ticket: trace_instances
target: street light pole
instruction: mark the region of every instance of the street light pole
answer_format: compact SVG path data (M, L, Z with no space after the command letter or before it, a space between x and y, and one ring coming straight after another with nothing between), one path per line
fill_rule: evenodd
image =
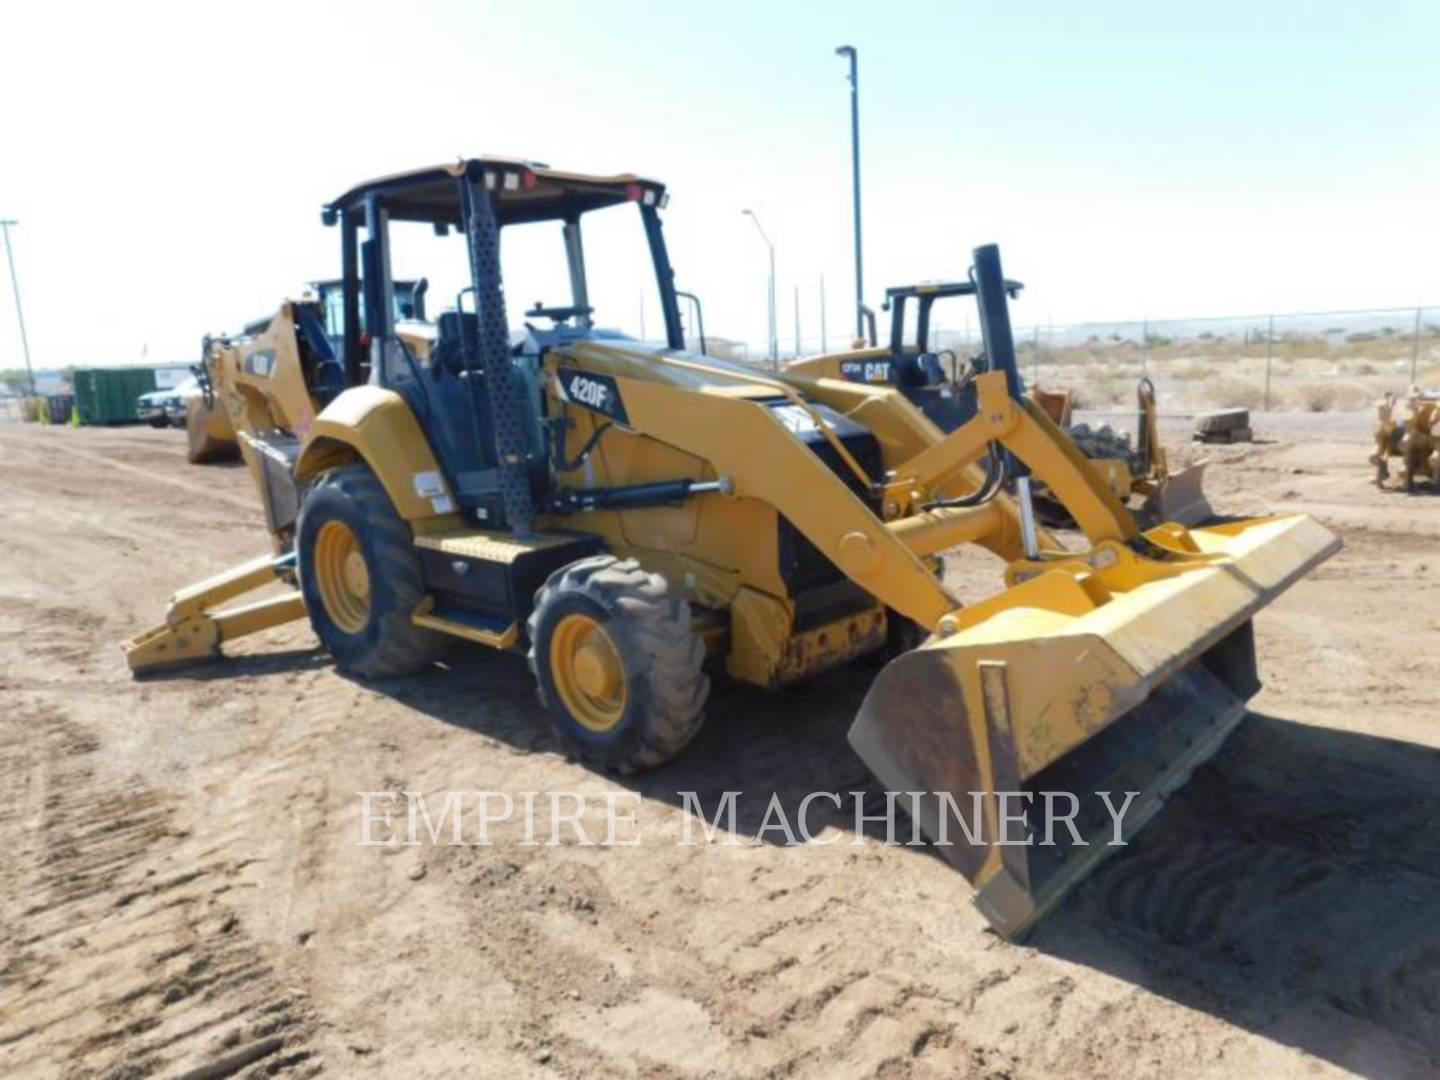
M844 45L835 49L836 55L847 57L849 61L849 80L851 91L852 180L853 192L855 285L856 338L864 338L862 235L858 93L858 52L853 46Z
M794 288L795 332L795 355L798 359L802 354L801 322L800 303L800 290L798 284Z
M766 245L769 253L768 312L769 353L772 366L778 369L778 334L776 322L776 304L775 249L754 211L747 208L742 213L751 219Z
M822 354L828 353L828 346L826 326L825 282L823 273L819 278L820 318L820 337Z
M18 225L18 221L13 220L0 220L0 230L3 234L14 295L18 322L26 368L30 397L36 397L36 388L23 315L20 290L16 272L9 232L9 226Z

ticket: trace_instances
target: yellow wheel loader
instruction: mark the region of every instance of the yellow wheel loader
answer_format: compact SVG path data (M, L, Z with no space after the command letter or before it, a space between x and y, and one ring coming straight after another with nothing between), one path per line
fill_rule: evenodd
M1369 461L1376 467L1375 484L1383 488L1390 477L1389 458L1400 459L1400 483L1403 490L1414 491L1418 479L1428 481L1431 487L1440 487L1440 391L1425 392L1413 386L1402 408L1395 394L1388 394L1377 406L1377 419L1374 431L1376 448Z
M451 638L526 655L561 747L595 766L625 771L655 767L682 751L700 728L712 676L776 688L909 638L924 641L882 669L848 734L852 747L888 789L924 793L912 815L928 838L975 885L978 906L1002 934L1019 934L1116 846L1101 799L1122 800L1125 836L1141 826L1238 722L1257 683L1251 617L1340 544L1303 514L1143 530L1050 418L1025 396L1016 365L998 249L976 249L974 275L986 347L975 380L977 413L947 435L893 388L793 373L774 375L687 352L662 225L665 187L634 175L590 176L486 157L378 179L346 191L322 211L342 241L344 327L337 347L306 331L304 311L237 348L241 402L248 380L301 378L320 411L270 414L264 429L236 419L268 509L275 554L178 594L164 624L126 645L135 672L217 656L223 641L303 611L340 668L365 678L422 672ZM439 314L422 347L398 330L391 307L393 236L405 232L465 257L453 308ZM1005 588L966 603L935 574L937 553L975 543L1003 560ZM601 326L596 312L630 306L642 281L655 291L666 342L650 345ZM1022 810L1058 792L1074 793L1078 845L1037 847L1039 822ZM1068 549L1034 520L1031 480L1043 482L1072 514L1085 540ZM515 280L564 299L535 305L512 327L501 277L502 253ZM278 578L296 586L267 608L226 606L250 588ZM975 832L962 836L951 816L957 807ZM536 285L546 254L555 276Z
M888 288L882 309L890 314L890 340L887 348L874 345L874 316L870 317L870 345L859 339L852 351L814 356L790 363L788 372L897 388L944 432L954 431L977 413L976 366L952 349L929 349L934 304L945 299L974 297L975 282L932 282ZM1137 447L1104 427L1094 431L1086 425L1071 426L1072 397L1069 391L1030 386L1029 395L1069 436L1123 503L1135 495L1142 499L1138 512L1143 524L1174 523L1197 525L1214 515L1202 491L1204 462L1171 474L1166 453L1158 434L1158 417L1153 382L1143 377L1137 386ZM1037 487L1041 516L1053 525L1074 525L1062 505ZM1019 281L1004 281L1006 294L1013 300L1024 287Z

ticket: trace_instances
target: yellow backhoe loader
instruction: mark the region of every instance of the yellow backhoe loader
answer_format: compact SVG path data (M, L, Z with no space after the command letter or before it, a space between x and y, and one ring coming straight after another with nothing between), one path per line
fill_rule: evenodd
M1025 396L1016 365L998 249L976 248L974 274L984 339L975 415L947 435L893 388L793 373L774 375L687 352L661 220L665 187L634 175L590 176L486 157L383 178L347 190L322 211L341 237L344 320L337 348L293 304L258 337L234 342L239 403L263 380L299 379L319 411L230 412L265 499L274 554L178 594L164 624L126 644L135 672L214 657L231 637L303 612L340 668L362 678L422 672L452 637L526 654L561 746L594 766L625 771L654 767L681 752L701 727L711 674L776 688L921 632L923 642L882 669L848 734L853 748L888 789L929 793L914 805L918 826L975 886L977 905L1002 934L1021 933L1102 857L1117 850L1099 792L1127 800L1125 835L1140 827L1238 722L1257 686L1251 616L1340 545L1334 535L1301 514L1189 528L1168 522L1144 531L1048 416ZM392 233L459 235L467 269L453 307L416 338L398 332L391 304ZM1003 559L1005 588L965 604L935 575L935 554L969 542ZM636 259L648 258L666 342L650 345L597 325L595 311L634 304ZM508 269L532 275L548 250L565 302L533 305L512 328L501 277L502 234ZM1048 792L1073 792L1081 844L1035 847L1039 822L1018 812ZM1085 539L1069 550L1034 520L1031 480L1042 481L1071 513ZM296 586L264 607L225 605L276 577ZM973 838L950 826L950 809L973 804L982 807ZM642 242L614 263L626 234ZM581 233L611 240L586 252Z
M245 377L239 363L243 354L233 349L231 339L206 337L202 343L201 363L193 367L198 387L186 398L187 458L193 465L232 460L241 455L235 428L227 411L226 400L235 394L235 406L255 431L254 407L261 404L269 427L285 427L284 418L317 409L309 388L285 376L260 379ZM292 304L304 305L309 337L314 340L317 322L330 342L332 354L340 343L343 315L343 282L334 279L313 282L300 298L288 302L277 317L267 316L246 326L240 338L247 341L268 333L289 339L294 337ZM423 347L426 282L395 281L393 293L398 326L418 326L423 330L415 347ZM301 398L265 403L270 396L304 388ZM299 356L298 352L280 355L282 365ZM276 317L281 323L271 326Z
M1432 488L1440 487L1440 391L1425 391L1413 386L1402 407L1396 395L1389 394L1378 404L1375 431L1376 448L1369 461L1376 467L1376 485L1383 488L1390 476L1389 459L1394 457L1400 460L1400 483L1403 490L1414 491L1417 481L1428 481Z
M786 369L793 373L895 387L944 432L954 431L977 413L976 366L951 348L930 349L934 304L954 298L969 299L977 294L974 281L924 282L888 288L882 309L890 315L890 340L887 347L876 346L874 314L867 309L870 342L857 338L855 349L793 360ZM1203 491L1204 461L1173 473L1159 433L1154 384L1146 377L1137 384L1136 446L1107 427L1072 426L1072 394L1067 390L1030 386L1029 395L1068 435L1123 503L1139 496L1138 518L1146 525L1170 522L1196 526L1214 515ZM1037 486L1037 507L1048 524L1068 527L1074 524L1062 505ZM1003 285L1012 300L1024 289L1021 282L1008 280Z

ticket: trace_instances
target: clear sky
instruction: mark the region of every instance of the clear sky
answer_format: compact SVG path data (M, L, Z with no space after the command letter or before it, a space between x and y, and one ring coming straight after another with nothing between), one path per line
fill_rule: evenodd
M765 248L741 209L753 207L777 246L782 339L793 339L793 287L800 285L804 338L818 337L818 279L826 278L831 345L843 338L852 316L848 92L837 44L860 48L867 298L877 306L885 285L964 275L973 245L998 240L1008 273L1028 283L1016 321L1074 321L1440 303L1439 5L1432 3L749 3L271 3L74 5L52 1L7 7L0 60L0 216L21 219L13 233L36 366L193 359L202 333L235 328L267 311L302 282L338 271L338 234L319 225L319 204L362 178L481 152L512 154L582 171L634 171L664 180L673 192L666 226L679 283L704 297L709 331L763 343ZM0 368L19 365L19 341L7 285L0 297ZM638 312L613 302L600 321L637 331Z

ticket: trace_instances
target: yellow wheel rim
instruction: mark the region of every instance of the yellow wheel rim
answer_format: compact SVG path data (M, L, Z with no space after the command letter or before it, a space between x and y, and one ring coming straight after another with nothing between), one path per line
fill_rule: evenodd
M561 618L552 632L549 651L550 671L557 692L569 714L585 729L595 732L609 731L619 723L624 713L627 697L624 667L612 637L597 620L582 614L567 614Z
M354 531L342 521L332 520L321 525L313 546L313 559L316 585L326 612L332 621L343 633L356 634L364 630L370 615L370 578L363 550Z

